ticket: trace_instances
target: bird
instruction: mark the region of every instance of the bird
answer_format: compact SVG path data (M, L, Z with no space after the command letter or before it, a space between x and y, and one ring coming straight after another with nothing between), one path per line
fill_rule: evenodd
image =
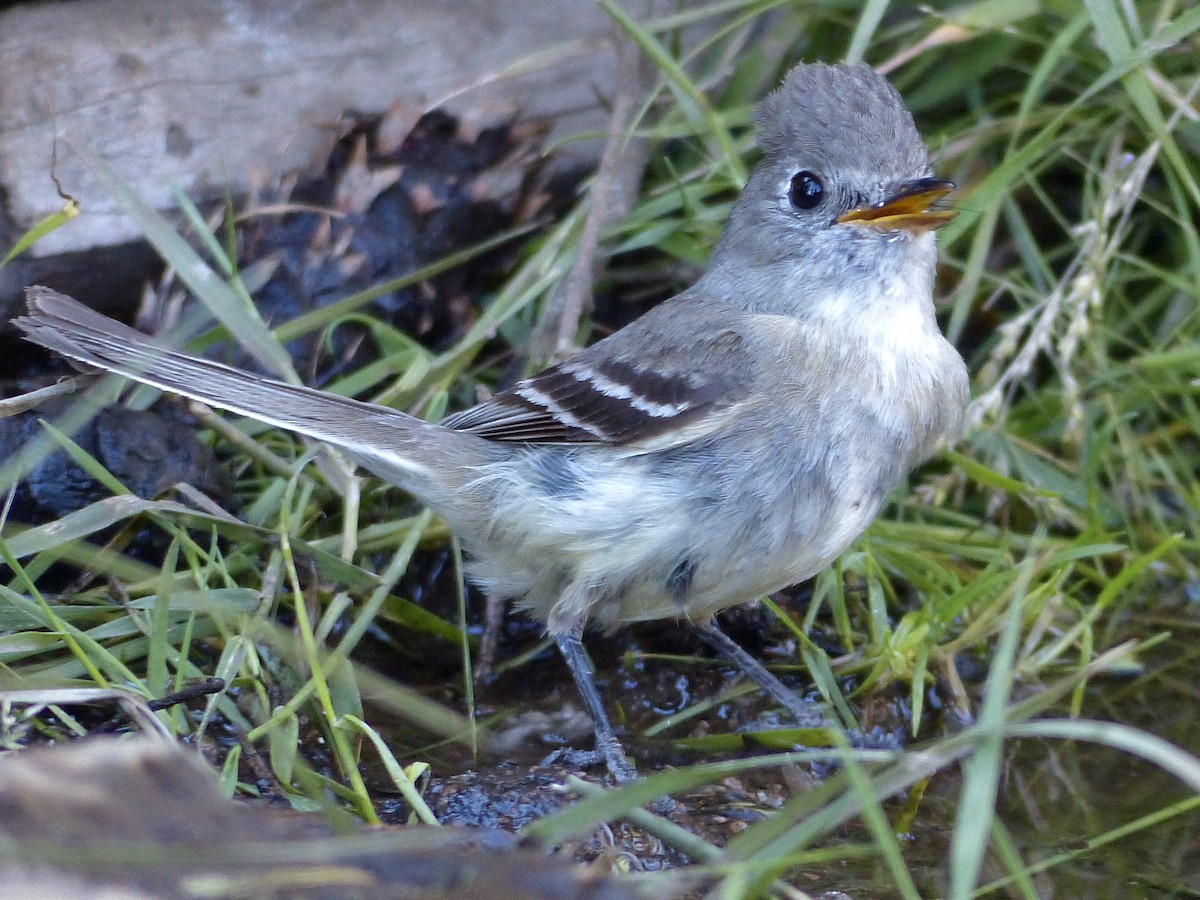
M899 93L867 64L800 63L758 105L753 119L761 155L736 201L707 266L695 283L616 332L437 424L394 409L266 378L163 346L47 287L27 290L27 314L14 321L28 340L79 362L331 444L368 471L412 494L439 515L465 546L471 579L490 594L512 600L556 641L594 723L596 757L619 783L636 777L596 688L582 641L585 629L659 620L680 620L755 680L804 726L822 722L821 715L720 630L713 615L803 581L829 565L872 523L890 493L914 467L960 433L969 396L967 366L938 328L933 297L937 253L934 232L955 216L940 203L955 186L935 176L923 141Z

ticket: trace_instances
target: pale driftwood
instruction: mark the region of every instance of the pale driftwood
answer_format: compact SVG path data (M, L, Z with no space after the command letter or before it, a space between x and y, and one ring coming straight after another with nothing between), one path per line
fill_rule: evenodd
M439 103L479 125L511 116L555 118L562 132L602 131L608 122L601 105L614 81L610 23L592 0L345 0L335 3L306 0L147 3L142 0L94 0L88 3L31 3L0 11L0 200L0 247L61 204L51 179L54 136L82 145L107 159L140 196L159 208L173 207L172 184L199 198L218 196L229 186L236 194L255 182L307 167L334 137L330 126L343 110L420 112ZM43 240L34 252L44 255L119 243L137 237L136 227L124 218L85 165L60 140L56 172L66 191L80 199L85 215Z

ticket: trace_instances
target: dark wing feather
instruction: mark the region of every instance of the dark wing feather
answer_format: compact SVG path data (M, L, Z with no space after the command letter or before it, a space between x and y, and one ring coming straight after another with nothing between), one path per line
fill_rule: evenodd
M443 425L496 441L538 443L602 443L622 445L660 437L693 424L746 398L750 381L744 341L737 327L737 314L721 304L681 296L651 311L626 329L533 376L477 406L446 418ZM678 316L686 316L686 326L680 329Z

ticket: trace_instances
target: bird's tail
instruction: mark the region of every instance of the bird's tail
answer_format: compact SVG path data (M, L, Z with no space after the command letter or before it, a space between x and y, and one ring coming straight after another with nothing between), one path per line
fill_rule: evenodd
M26 290L27 314L12 321L29 340L69 358L183 396L332 444L384 478L407 486L430 477L421 460L423 446L447 430L395 410L256 375L243 370L162 347L134 329L103 316L62 293L40 286Z

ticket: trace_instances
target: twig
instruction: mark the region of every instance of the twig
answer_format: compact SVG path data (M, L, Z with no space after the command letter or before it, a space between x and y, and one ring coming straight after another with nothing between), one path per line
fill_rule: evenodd
M573 351L581 319L592 307L592 287L597 271L597 255L602 233L607 226L628 213L634 204L649 152L649 141L628 134L634 115L647 83L646 60L631 40L619 39L616 46L618 71L607 138L588 195L588 207L577 245L575 261L545 312L534 352L539 361L567 355Z

